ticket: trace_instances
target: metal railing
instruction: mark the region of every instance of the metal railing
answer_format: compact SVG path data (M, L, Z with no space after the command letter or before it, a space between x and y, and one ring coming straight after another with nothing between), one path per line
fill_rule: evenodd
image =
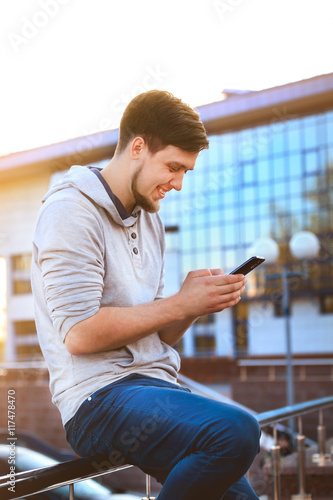
M57 488L69 484L69 500L74 500L74 483L87 479L133 467L126 464L118 466L113 466L100 455L89 458L81 458L58 464L54 466L4 476L0 478L0 496L2 500L17 499ZM325 451L325 429L323 419L323 410L333 406L333 396L327 397L289 406L255 415L261 427L273 426L273 431L275 442L271 449L273 458L272 465L273 487L273 500L280 500L281 496L280 479L280 448L277 442L277 423L292 418L298 417L299 433L297 437L298 455L298 476L299 490L298 494L292 496L293 500L307 500L312 497L305 492L305 438L302 427L302 415L310 412L319 411L319 422L318 431L319 453L314 455L313 460L318 466L328 464L331 460L331 456ZM150 479L147 475L146 490L146 496L141 500L155 500L151 495ZM14 491L9 489L14 485Z
M290 496L292 500L310 500L313 496L305 492L306 463L305 448L305 438L303 431L302 415L319 410L319 424L317 428L318 442L318 453L313 455L312 461L319 466L323 466L332 463L332 458L330 454L326 453L325 444L325 429L323 415L323 410L333 406L333 396L327 397L298 404L270 411L257 415L258 421L262 427L269 425L273 425L274 439L275 443L271 448L272 460L273 491L272 496L274 500L281 500L281 486L280 479L281 475L280 466L280 447L278 443L277 423L292 418L298 417L298 434L296 439L297 445L298 494Z
M276 380L276 371L281 367L286 367L287 363L287 359L239 359L237 363L240 368L240 380L244 381L250 378L249 372L251 373L251 369L264 367L268 369L268 380ZM306 380L308 371L312 367L325 367L330 368L330 379L333 380L333 358L316 359L306 358L292 358L291 363L293 369L297 367L299 371L298 378L301 380Z

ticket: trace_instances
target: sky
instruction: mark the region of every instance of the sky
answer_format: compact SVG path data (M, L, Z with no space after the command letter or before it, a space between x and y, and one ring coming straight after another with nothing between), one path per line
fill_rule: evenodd
M333 0L170 0L166 2L152 0L0 0L0 58L1 64L0 93L0 156L45 145L103 130L117 128L124 106L137 94L152 88L167 89L193 106L219 100L224 89L258 90L333 72Z

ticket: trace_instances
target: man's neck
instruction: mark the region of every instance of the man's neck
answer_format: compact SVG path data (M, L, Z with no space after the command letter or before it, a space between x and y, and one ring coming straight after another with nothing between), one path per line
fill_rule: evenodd
M124 157L121 156L112 158L105 168L103 169L101 173L105 180L108 184L113 192L119 199L129 214L132 212L135 206L135 201L132 194L130 190L131 180L131 174L130 169L128 163Z

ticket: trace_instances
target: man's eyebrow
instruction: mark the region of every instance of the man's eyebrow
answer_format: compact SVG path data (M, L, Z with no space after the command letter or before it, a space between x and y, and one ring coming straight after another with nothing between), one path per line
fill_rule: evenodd
M181 163L177 161L171 161L167 162L167 165L171 167L175 167L184 169L185 170L191 170L193 169L189 168Z

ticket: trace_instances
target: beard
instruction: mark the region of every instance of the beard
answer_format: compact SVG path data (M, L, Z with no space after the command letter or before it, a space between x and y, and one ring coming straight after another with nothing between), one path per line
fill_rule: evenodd
M157 213L160 208L160 204L159 200L153 201L147 197L141 194L138 189L138 178L143 168L143 164L141 164L136 171L133 176L131 182L131 186L132 192L136 202L136 205L138 205L144 210L150 213Z

